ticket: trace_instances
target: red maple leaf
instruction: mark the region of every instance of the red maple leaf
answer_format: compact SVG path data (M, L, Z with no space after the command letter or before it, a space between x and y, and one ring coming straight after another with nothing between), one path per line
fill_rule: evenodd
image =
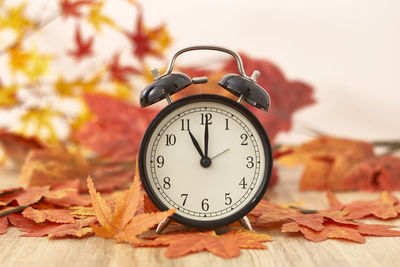
M90 0L82 0L73 2L69 0L61 0L60 3L61 11L64 18L69 17L69 16L78 18L82 16L82 14L79 9L84 6L86 5L90 5L94 3L94 1Z
M298 81L293 81L287 80L282 71L275 65L269 61L265 60L251 58L245 54L241 54L244 66L248 74L255 70L259 70L261 74L257 82L262 87L269 93L271 100L271 106L268 112L266 112L254 107L250 107L251 111L256 115L265 128L272 143L273 142L277 134L282 131L289 131L291 127L292 116L294 112L304 107L314 103L315 101L312 95L313 91L312 87L305 83ZM237 73L237 62L232 60L225 67L225 71Z
M85 42L82 38L81 29L79 26L76 26L75 35L75 42L76 46L74 50L72 50L68 51L68 54L75 58L78 62L79 61L86 57L93 55L93 51L92 48L94 40L94 36L88 38Z
M109 66L110 73L113 80L119 81L122 82L127 82L127 79L128 81L127 75L137 74L141 72L135 68L131 66L124 66L120 65L119 58L120 58L120 54L115 54L112 61Z
M84 146L92 150L102 157L107 157L111 160L130 160L135 159L138 152L140 141L149 123L155 116L158 110L154 109L141 109L141 108L111 97L103 95L87 94L85 97L86 102L91 110L98 117L93 121L89 122L75 132L74 137L78 141Z
M132 44L134 48L133 49L133 54L139 58L142 61L146 55L152 55L158 57L162 55L158 50L154 48L152 43L153 41L150 36L149 32L147 32L143 24L143 12L142 8L138 7L138 13L136 21L136 26L134 32L125 32L125 34Z

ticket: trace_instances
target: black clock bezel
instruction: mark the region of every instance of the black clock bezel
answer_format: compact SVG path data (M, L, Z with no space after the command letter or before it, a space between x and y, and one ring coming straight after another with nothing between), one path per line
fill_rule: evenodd
M185 105L195 102L208 101L221 103L231 107L237 110L249 120L255 128L261 140L264 149L265 165L264 176L262 179L261 185L251 200L246 205L230 216L216 220L208 221L201 221L188 218L176 213L171 216L171 219L183 224L186 225L199 228L214 228L229 224L243 217L254 208L264 195L269 183L271 175L273 162L272 161L272 150L268 136L262 125L253 113L241 104L233 100L223 96L211 94L199 94L183 98L172 103L167 106L157 114L148 127L142 139L139 152L138 161L139 171L142 183L145 190L149 197L156 206L159 209L163 211L169 209L157 196L150 184L148 180L146 169L146 160L145 160L149 142L155 129L162 120L173 111Z

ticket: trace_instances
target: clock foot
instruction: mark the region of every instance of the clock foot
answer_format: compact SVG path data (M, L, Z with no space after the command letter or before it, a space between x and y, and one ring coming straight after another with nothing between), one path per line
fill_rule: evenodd
M159 223L156 229L156 233L158 234L162 233L163 230L170 224L171 220L170 218L167 218L165 219Z
M253 230L250 222L248 218L246 217L248 216L246 216L242 217L239 221L239 222L244 229L249 230Z

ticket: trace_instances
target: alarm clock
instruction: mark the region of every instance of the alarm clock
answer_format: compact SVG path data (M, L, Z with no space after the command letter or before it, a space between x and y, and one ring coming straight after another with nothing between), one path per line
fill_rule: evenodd
M171 219L188 226L200 228L217 228L238 220L244 228L251 229L250 223L246 216L262 198L267 188L270 179L272 167L272 157L270 141L262 125L251 111L241 104L243 101L262 110L269 110L270 98L267 92L255 82L260 72L255 71L251 77L246 75L241 58L237 53L226 48L214 46L192 46L178 51L172 57L165 73L161 76L157 69L153 70L154 81L143 90L140 96L140 102L142 109L166 98L167 106L159 112L149 125L142 139L138 157L139 172L144 189L153 203L161 210L176 209L176 213L159 224L156 231L160 233L169 223ZM238 66L238 74L228 74L219 81L219 86L238 97L237 101L220 95L208 94L193 95L174 101L171 96L193 84L206 83L207 77L190 77L183 73L172 72L177 57L181 54L192 50L213 50L227 53L235 58Z

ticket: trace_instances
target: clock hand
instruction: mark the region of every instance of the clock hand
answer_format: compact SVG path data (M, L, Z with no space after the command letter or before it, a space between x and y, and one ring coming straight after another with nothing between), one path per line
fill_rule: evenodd
M192 141L192 142L194 145L196 149L199 153L202 159L205 158L205 157L201 149L199 144L189 129L188 132Z
M210 158L212 160L224 153L230 150L230 148L228 148L219 153Z
M209 137L208 124L207 119L205 125L204 141L204 151L205 157L208 157L208 145Z

